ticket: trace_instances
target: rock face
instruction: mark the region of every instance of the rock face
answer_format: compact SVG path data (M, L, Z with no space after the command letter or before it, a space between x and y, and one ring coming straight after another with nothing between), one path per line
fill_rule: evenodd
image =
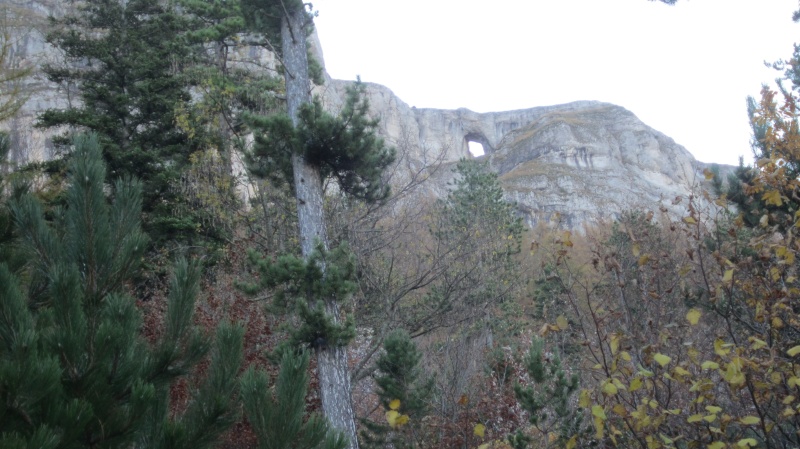
M467 110L417 109L406 104L384 86L367 84L367 93L373 114L380 119L381 133L390 145L396 147L400 155L395 183L401 184L415 173L443 164L426 187L427 194L444 197L453 172L448 168L460 159L472 157L468 150L469 141L482 144L486 153L482 158L499 174L508 198L518 204L520 213L529 225L551 219L557 212L563 227L574 228L601 219L612 219L624 210L634 208L657 209L661 204L676 215L684 212L684 205L672 206L672 198L691 194L700 182L705 165L696 161L685 149L670 138L647 126L622 107L600 102L580 102L505 112L479 113ZM44 131L33 128L37 115L46 109L65 107L76 98L75 93L47 83L38 70L26 83L32 97L15 119L0 124L0 128L11 132L14 145L11 155L12 162L21 163L55 157L49 137L57 131ZM59 60L59 53L46 44L43 37L47 15L63 15L67 2L63 0L9 0L14 10L26 17L25 25L14 28L12 55L16 64L36 67ZM325 85L314 89L328 108L335 111L342 106L350 81L327 79ZM273 55L244 48L238 60L257 60L263 65L276 67ZM321 47L314 34L311 47L317 59L324 62Z
M474 141L483 145L486 155L481 157L499 174L508 199L517 203L520 213L531 227L558 214L562 227L573 229L600 219L615 219L623 210L636 208L654 210L662 206L676 216L685 212L685 204L672 205L674 198L698 192L706 165L695 160L689 152L670 138L642 123L633 113L613 104L587 101L506 112L478 113L465 109L452 110L420 109L409 107L384 86L369 84L368 95L373 113L381 119L383 138L406 154L403 162L412 171L425 164L432 164L439 156L448 165L462 158L471 158L467 144ZM330 80L320 93L331 108L336 109L349 82ZM440 197L445 196L447 182L452 178L451 169L440 170L429 190Z

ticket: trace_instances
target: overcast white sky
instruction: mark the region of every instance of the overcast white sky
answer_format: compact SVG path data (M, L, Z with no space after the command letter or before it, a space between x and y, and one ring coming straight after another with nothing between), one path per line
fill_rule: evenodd
M328 71L334 78L353 79L359 74L363 80L386 85L410 106L451 109L465 107L478 112L500 111L584 100L600 100L624 106L649 125L675 139L702 161L737 164L739 155L751 160L745 102L746 95L758 95L762 83L772 81L780 74L763 66L763 62L789 58L795 41L800 43L800 25L791 22L791 14L798 6L798 0L681 0L673 6L642 0L318 0L313 3L320 14L316 21Z

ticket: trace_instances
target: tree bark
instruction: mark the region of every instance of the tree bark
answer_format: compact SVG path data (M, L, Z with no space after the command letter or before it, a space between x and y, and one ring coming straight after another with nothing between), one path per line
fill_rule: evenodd
M316 348L317 366L323 414L334 428L344 433L349 439L349 449L358 449L346 348L333 346L329 347L324 346ZM294 126L298 125L298 113L302 105L310 102L310 85L306 45L306 21L309 20L301 3L298 8L287 11L286 19L282 22L281 33L288 111ZM302 253L306 259L314 251L316 242L320 242L327 251L328 247L327 231L323 211L323 189L319 170L310 164L300 155L295 154L292 158L295 190L297 201L299 230ZM327 312L335 321L339 322L339 307L334 298L323 298Z

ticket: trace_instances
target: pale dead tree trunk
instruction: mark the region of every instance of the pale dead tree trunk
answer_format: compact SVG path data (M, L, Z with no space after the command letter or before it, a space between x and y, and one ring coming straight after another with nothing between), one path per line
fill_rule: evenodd
M342 432L349 438L349 449L358 449L355 425L355 419L351 398L351 390L346 348L335 346L320 346L316 350L318 375L323 413L333 427ZM302 5L295 9L288 11L281 27L281 33L288 111L294 126L298 126L298 114L302 105L310 102L310 81L308 75L308 67L305 26L308 19ZM295 154L292 158L295 192L297 200L299 231L303 256L307 259L315 248L316 242L320 242L328 250L327 232L323 211L323 190L319 170L310 164L300 155ZM340 322L339 307L334 298L324 298L327 313L336 321Z

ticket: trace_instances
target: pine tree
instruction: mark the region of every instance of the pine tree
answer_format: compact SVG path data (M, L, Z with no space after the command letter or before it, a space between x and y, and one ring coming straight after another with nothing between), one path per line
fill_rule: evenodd
M237 371L241 365L243 329L235 325L221 325L213 344L192 322L200 274L199 265L180 260L175 266L169 294L163 334L155 344L149 344L141 334L142 317L134 298L125 293L125 286L140 264L147 240L140 228L141 184L129 179L116 182L111 190L115 201L108 205L104 181L106 174L97 137L76 137L75 152L70 163L70 184L66 193L66 205L51 224L45 220L40 203L29 195L11 203L12 216L29 264L22 276L15 276L4 263L0 265L0 448L122 447L187 448L209 447L216 437L237 417L233 405ZM178 415L169 409L169 385L192 370L211 349L211 360L205 381L200 384L187 409Z
M275 393L273 398L270 392L268 378L264 372L249 369L243 376L241 382L241 391L245 410L249 421L258 437L260 449L344 449L347 445L346 439L342 434L331 431L327 422L323 417L313 414L306 419L305 415L307 386L309 381L308 372L309 357L307 352L285 351L282 357L279 374L274 386Z
M433 259L437 260L439 276L431 281L422 300L411 304L404 304L398 314L403 321L402 327L415 337L440 329L471 322L486 315L488 309L508 299L519 284L519 266L515 256L520 252L523 226L512 203L505 201L497 175L489 170L486 165L474 160L461 160L455 169L456 175L447 198L439 203L431 224L430 230L435 241Z
M205 141L201 136L204 127L192 126L190 83L184 69L195 63L197 47L190 46L184 37L190 23L168 3L156 0L90 0L81 6L75 14L55 21L54 31L47 36L48 42L66 54L66 64L45 66L44 70L50 81L59 84L68 92L77 92L77 97L64 109L49 109L40 116L38 126L43 127L69 126L69 131L88 131L97 133L108 168L108 183L119 177L132 176L141 180L143 187L144 228L157 240L164 238L182 238L190 241L203 231L195 216L176 216L175 211L182 200L174 187L188 161L189 155L198 150ZM56 140L66 152L71 139L68 135Z
M407 332L400 330L395 330L384 339L384 352L376 362L377 373L375 379L379 400L387 414L387 422L375 422L368 420L362 420L364 429L361 434L364 447L381 448L385 447L406 448L420 447L420 442L416 430L420 428L421 420L427 413L434 384L432 378L425 378L420 365L422 354L411 340Z
M336 177L344 191L369 200L379 200L387 191L380 178L382 170L393 161L393 156L374 135L374 123L366 118L367 104L358 102L349 118L329 118L310 99L310 67L306 40L313 26L312 16L307 12L305 4L297 0L249 0L243 3L251 29L262 34L271 42L281 41L279 56L283 65L288 115L268 121L255 120L253 125L263 133L280 129L281 135L276 136L282 144L258 157L279 161L288 182L293 183L297 204L300 245L305 261L312 261L316 252L325 253L330 249L323 209L324 203L323 181L327 174ZM349 448L358 448L351 396L350 380L345 341L326 340L326 344L315 346L323 412L334 428L344 433L349 440ZM309 310L316 310L317 324L324 324L320 330L341 327L341 297L315 295L336 289L326 288L309 295ZM326 277L330 267L322 265L318 268Z
M514 386L515 395L522 408L529 413L529 421L544 435L557 434L556 447L576 447L576 439L586 434L586 430L583 424L583 412L572 403L573 397L578 388L578 374L567 375L558 354L544 354L544 342L540 339L534 338L525 360L527 370L531 383L526 386L518 384ZM516 449L527 448L531 440L527 435L519 431L511 437Z

